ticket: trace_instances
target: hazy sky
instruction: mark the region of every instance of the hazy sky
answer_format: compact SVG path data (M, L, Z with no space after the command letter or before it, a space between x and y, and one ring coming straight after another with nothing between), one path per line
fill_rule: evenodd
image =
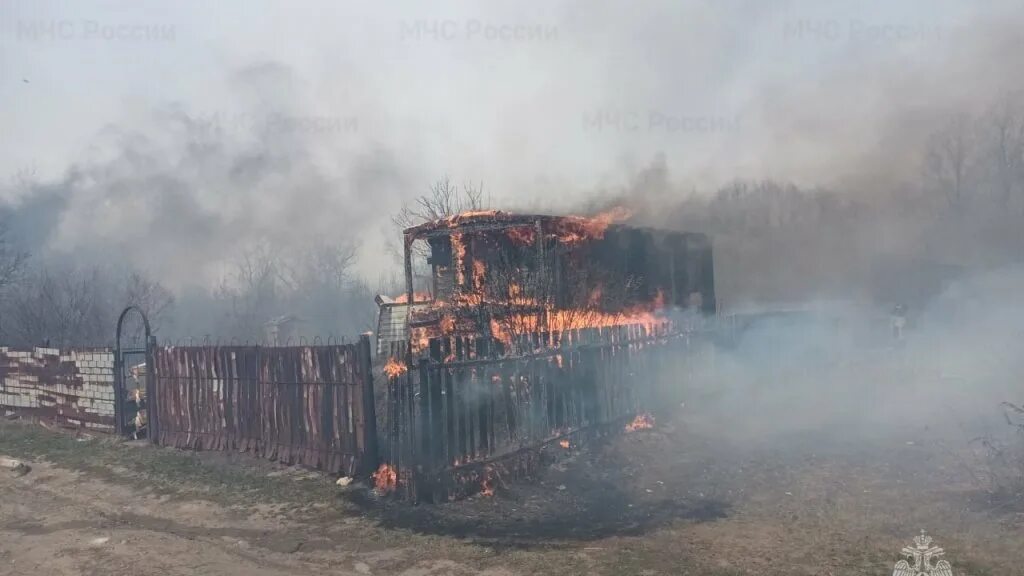
M37 240L53 250L88 248L141 261L178 285L215 276L219 265L246 242L312 236L330 239L366 234L361 267L370 273L393 266L378 251L390 212L442 175L482 183L496 205L563 211L594 190L618 187L662 152L676 180L701 190L737 176L823 184L866 177L865 161L899 163L901 157L884 148L951 107L1016 86L1011 55L1000 52L1005 33L1019 35L1020 10L1007 3L930 0L899 2L694 1L634 2L557 1L504 3L444 2L112 2L0 1L0 175L9 175L4 197L22 203L43 190L60 197L59 211Z

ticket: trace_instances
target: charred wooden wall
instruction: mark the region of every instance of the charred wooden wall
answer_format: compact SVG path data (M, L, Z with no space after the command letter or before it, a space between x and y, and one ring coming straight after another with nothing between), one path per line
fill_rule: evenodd
M587 251L587 260L596 270L603 270L612 282L635 282L634 300L624 302L625 307L654 302L660 295L666 306L678 308L697 308L708 314L715 313L714 269L710 240L703 234L673 232L623 226L611 226L601 238L591 241L591 245L580 248Z
M527 277L543 261L543 273L551 276L553 293L533 294L561 309L579 307L594 288L601 286L610 293L619 290L624 293L606 299L601 306L604 312L615 313L635 307L659 303L671 308L698 309L710 315L716 311L713 258L710 239L704 234L676 232L612 224L599 236L563 241L555 236L549 236L545 244L536 244L529 238L536 238L530 228L483 229L457 232L465 255L460 263L453 255L452 244L448 235L430 238L433 295L439 300L451 301L453 292L470 293L479 291L480 287L474 285L472 260L480 259L489 273L511 267L518 269ZM508 278L501 278L500 286L507 287ZM488 294L499 299L502 294Z

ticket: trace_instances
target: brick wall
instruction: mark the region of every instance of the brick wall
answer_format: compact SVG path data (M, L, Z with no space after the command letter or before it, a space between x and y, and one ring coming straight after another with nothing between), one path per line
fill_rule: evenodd
M35 348L29 351L19 351L0 346L0 410L51 420L64 424L103 431L114 431L114 356L112 351L100 349L86 350L61 350L50 348Z

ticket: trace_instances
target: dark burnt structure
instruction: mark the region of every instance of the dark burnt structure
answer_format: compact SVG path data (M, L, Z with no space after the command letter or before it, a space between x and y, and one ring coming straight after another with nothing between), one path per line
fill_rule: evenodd
M550 458L603 436L654 426L654 412L679 387L678 375L668 367L686 359L700 338L703 315L716 312L711 245L707 236L614 224L623 215L614 213L593 217L525 215L488 211L466 213L404 230L405 294L398 298L379 297L378 353L388 356L382 367L388 389L383 421L384 457L374 481L379 492L395 492L412 500L438 502L478 493L489 494L506 481L530 477ZM413 258L426 258L427 268L414 267Z
M485 332L498 321L516 314L533 314L529 328L543 332L584 327L590 322L579 314L605 317L592 325L610 325L606 317L648 311L683 309L711 314L715 311L714 277L711 243L704 234L667 231L614 224L612 216L584 217L514 214L498 211L469 212L404 230L406 302L423 302L426 297L431 304L417 304L407 316L408 336L419 327L437 326L444 333ZM414 293L413 262L415 241L426 241L430 269L429 296ZM581 324L572 326L565 313L575 314Z

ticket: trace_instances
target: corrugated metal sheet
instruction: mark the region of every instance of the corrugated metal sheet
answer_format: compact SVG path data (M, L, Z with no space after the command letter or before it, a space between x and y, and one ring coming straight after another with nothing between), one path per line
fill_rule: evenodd
M377 336L378 346L378 353L381 352L381 343L401 342L407 340L406 323L409 307L405 304L384 304L380 308Z
M382 302L379 306L379 312L377 332L377 356L400 356L404 354L404 349L408 341L407 322L410 306L404 303ZM430 305L416 304L415 309L426 309Z

